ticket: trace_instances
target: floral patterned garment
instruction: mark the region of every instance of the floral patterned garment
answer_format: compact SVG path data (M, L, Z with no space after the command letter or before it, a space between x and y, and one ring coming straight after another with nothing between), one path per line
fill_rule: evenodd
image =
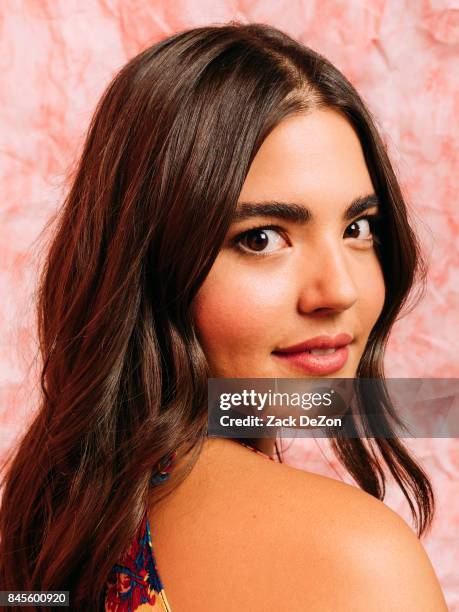
M105 612L171 612L156 565L151 542L151 531L146 512L137 536L127 552L111 570L106 587Z
M166 596L163 584L160 578L153 551L150 525L146 512L137 535L128 552L124 554L116 565L112 568L106 584L105 607L105 612L172 612ZM154 473L152 480L156 485L166 479L173 463L170 457L166 464L158 464L159 470ZM253 451L273 461L274 458L245 443L239 442Z

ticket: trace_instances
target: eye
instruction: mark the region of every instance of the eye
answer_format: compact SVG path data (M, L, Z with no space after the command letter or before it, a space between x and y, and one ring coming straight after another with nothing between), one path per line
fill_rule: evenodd
M252 228L241 233L233 238L230 242L237 249L245 254L261 257L270 255L282 249L284 245L291 246L283 236L284 230L277 226L271 225ZM354 239L364 243L380 243L380 229L379 225L382 219L380 214L367 215L351 223L346 229L345 236Z
M245 253L257 256L263 256L268 255L281 249L283 243L287 243L280 233L280 229L275 226L262 226L264 227L253 228L240 234L233 239L233 242L236 247Z
M346 229L348 233L347 237L354 238L364 241L369 241L373 240L378 241L377 229L380 218L378 215L368 215L351 223Z

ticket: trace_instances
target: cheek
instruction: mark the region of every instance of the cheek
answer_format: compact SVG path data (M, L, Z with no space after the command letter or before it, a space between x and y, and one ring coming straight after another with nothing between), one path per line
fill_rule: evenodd
M236 274L225 273L224 262L215 264L196 297L194 303L193 314L197 332L204 349L215 354L231 353L233 358L244 353L253 355L258 349L266 352L271 344L275 347L280 319L283 312L287 313L288 289L287 279L273 275L273 271L260 270L254 275L253 266L239 266Z

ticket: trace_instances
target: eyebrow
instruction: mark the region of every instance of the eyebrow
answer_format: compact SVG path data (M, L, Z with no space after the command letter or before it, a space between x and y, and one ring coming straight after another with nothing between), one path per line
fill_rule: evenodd
M273 201L264 201L259 203L247 202L240 202L233 216L232 222L237 222L254 217L274 217L299 224L305 224L313 218L312 212L306 207L296 203ZM355 198L349 205L344 212L343 219L349 221L371 208L379 206L379 198L373 193Z

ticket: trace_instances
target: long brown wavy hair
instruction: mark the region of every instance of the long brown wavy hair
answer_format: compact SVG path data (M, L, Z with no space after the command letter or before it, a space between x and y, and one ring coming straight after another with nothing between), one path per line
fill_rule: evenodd
M402 193L374 119L351 83L326 58L269 25L233 23L194 28L160 41L130 60L113 79L97 106L65 201L53 223L53 236L38 285L37 304L42 396L37 414L10 458L5 472L0 519L0 581L2 590L70 590L71 610L93 610L102 605L106 576L133 539L147 508L180 484L196 460L206 439L208 363L198 340L190 313L192 300L212 266L224 240L251 162L267 135L288 115L331 108L345 117L357 133L383 213L382 244L377 248L386 284L386 301L360 362L357 377L384 379L383 356L389 333L413 287L425 279L425 272ZM433 518L434 498L429 479L398 438L332 439L333 448L358 485L370 494L383 500L386 467L396 480L410 504L419 536L427 530ZM150 485L152 466L176 447L188 458L187 468L170 479L170 486L154 488ZM389 423L392 408L388 400L381 403L380 420Z

